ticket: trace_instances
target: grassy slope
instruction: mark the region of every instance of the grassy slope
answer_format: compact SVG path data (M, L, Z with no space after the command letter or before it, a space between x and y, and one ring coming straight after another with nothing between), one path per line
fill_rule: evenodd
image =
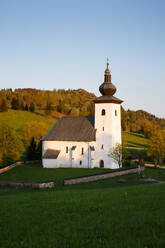
M0 123L4 122L5 123L6 123L13 128L18 132L18 134L22 135L22 131L25 124L27 122L33 121L44 122L49 130L53 125L56 121L55 119L49 119L39 114L32 113L27 111L10 110L7 112L0 113ZM125 132L123 132L123 134L126 140L127 146L136 147L146 147L147 143L147 139L145 139L142 135L133 133Z
M76 177L78 176L96 174L102 172L108 172L113 170L107 169L102 169L96 168L89 170L90 169L78 168L71 168L73 169L67 168L60 168L54 169L44 168L39 164L31 164L27 165L22 165L15 168L3 174L0 174L0 180L23 181L46 181L60 179L71 177Z
M1 232L0 247L4 248L8 247L12 248L22 247L27 248L36 247L58 247L62 248L66 247L75 248L107 248L121 248L132 247L136 248L147 247L165 247L164 230L165 232L165 214L164 216L165 203L164 190L165 184L146 184L138 185L120 184L116 182L117 178L77 185L58 187L54 189L43 190L17 189L0 189L0 197L1 201L0 214L0 234ZM165 171L161 170L147 169L146 172L148 176L156 177L160 175L165 181ZM135 174L124 176L130 182L135 178Z
M140 134L136 133L124 132L122 134L123 136L126 141L126 146L130 147L141 148L146 148L148 144L148 139L144 138L144 136Z
M33 113L26 111L10 110L7 112L0 112L0 123L7 123L7 124L18 132L18 134L22 135L22 131L25 124L25 123L33 121L42 122L46 123L44 124L48 127L48 131L52 126L56 122L51 119L49 119L38 114Z
M43 168L41 164L30 164L28 165L22 165L18 166L13 169L1 174L0 175L0 180L13 181L23 181L27 182L40 181L44 181L57 180L66 178L70 178L80 176L88 175L97 174L105 172L112 172L117 170L108 169L92 168L94 169L78 168L59 168L53 169L47 168ZM145 174L147 177L151 177L162 181L165 181L165 170L163 170L152 168L145 168Z

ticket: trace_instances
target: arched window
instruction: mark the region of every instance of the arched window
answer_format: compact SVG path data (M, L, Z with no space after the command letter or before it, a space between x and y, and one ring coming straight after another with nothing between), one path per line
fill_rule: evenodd
M82 165L82 161L80 159L80 165Z
M101 149L104 149L104 145L102 143Z
M100 168L104 168L104 161L102 160L100 160L99 164Z
M117 116L117 110L115 110L115 116Z
M102 110L101 114L104 115L106 114L105 109L102 109Z
M83 156L84 152L84 148L82 148L82 153L81 153Z

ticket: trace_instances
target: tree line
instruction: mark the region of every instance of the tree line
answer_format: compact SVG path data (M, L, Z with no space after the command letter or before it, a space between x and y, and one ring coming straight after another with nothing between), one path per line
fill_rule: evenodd
M48 91L50 90L42 90L34 89L28 88L30 89L15 89L14 91L11 89L6 89L0 90L0 111L7 111L8 109L21 110L29 111L33 112L38 111L44 111L45 115L50 115L54 111L67 115L90 115L94 113L94 107L93 100L95 97L95 95L86 91L82 89L74 90L69 89L64 91L63 89Z
M56 90L42 90L27 88L29 89L4 89L0 90L0 111L5 113L9 109L36 112L44 114L46 116L52 116L58 113L65 115L81 115L85 116L90 115L94 115L94 107L93 100L97 97L92 93L90 93L82 89L72 90L70 89L66 90L62 89ZM24 126L23 137L19 137L17 133L6 125L0 125L0 164L8 164L16 160L20 159L20 154L23 154L23 158L30 159L37 159L41 157L41 145L40 138L47 132L45 124L36 122L29 122ZM122 106L121 111L121 123L123 131L142 133L145 137L150 139L149 146L151 148L148 153L153 159L157 163L163 160L165 148L164 144L165 124L165 119L157 117L142 110L134 111L128 110L126 111Z
M52 115L56 112L66 115L81 115L85 116L90 115L94 115L94 105L93 100L97 97L92 93L88 92L82 89L72 90L70 89L66 90L62 89L56 90L42 90L36 89L27 88L23 89L14 89L16 90L8 89L4 89L0 90L0 111L5 112L9 109L30 111L33 112L38 112L42 113L46 115ZM122 131L138 132L143 134L147 138L149 138L155 129L160 129L165 130L165 119L157 117L149 113L142 110L134 111L128 110L126 111L122 106L121 117Z
M0 123L0 166L4 166L12 163L18 160L40 160L42 155L42 146L41 137L42 137L46 134L47 130L47 128L45 124L41 122L34 121L30 121L24 125L24 127L22 131L22 135L21 135L13 129L14 128L9 127L7 123Z

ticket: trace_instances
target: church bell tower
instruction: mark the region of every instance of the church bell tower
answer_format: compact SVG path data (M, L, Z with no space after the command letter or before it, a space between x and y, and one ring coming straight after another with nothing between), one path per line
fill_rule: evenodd
M104 82L100 85L99 90L102 95L94 100L95 106L95 118L96 140L96 144L95 153L94 166L98 167L107 168L118 168L117 162L110 157L110 151L117 143L121 144L121 104L123 101L119 99L114 96L116 89L115 85L112 84L111 79L111 74L108 61L107 60L107 64L104 76Z

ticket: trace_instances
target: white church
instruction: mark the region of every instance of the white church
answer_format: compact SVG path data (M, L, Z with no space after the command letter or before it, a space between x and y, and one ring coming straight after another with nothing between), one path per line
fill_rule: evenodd
M121 112L120 114L121 104L123 101L113 96L116 91L116 87L111 82L111 74L109 68L109 63L107 63L107 67L104 76L104 81L99 88L99 90L102 95L94 100L95 108L95 117L71 116L67 116L60 118L58 122L54 126L42 139L42 163L44 168L57 168L61 167L68 168L92 168L96 167L101 168L109 168L113 169L119 167L117 162L110 156L110 149L113 149L117 143L121 143Z

